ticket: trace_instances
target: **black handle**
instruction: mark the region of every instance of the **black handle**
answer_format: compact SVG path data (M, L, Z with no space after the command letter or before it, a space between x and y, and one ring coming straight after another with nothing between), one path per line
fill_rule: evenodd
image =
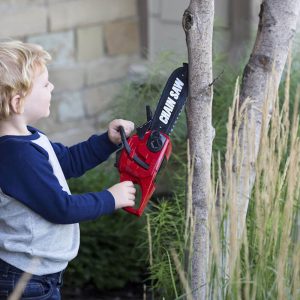
M131 148L127 141L127 140L124 128L125 127L121 126L120 125L119 130L121 137L122 142L125 149L128 155L130 156L131 150ZM149 169L149 165L143 161L138 157L135 155L134 154L133 159L136 163L142 167L147 170Z

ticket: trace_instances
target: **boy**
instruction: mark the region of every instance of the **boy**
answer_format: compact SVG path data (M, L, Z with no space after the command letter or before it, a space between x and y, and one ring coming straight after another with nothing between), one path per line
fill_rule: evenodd
M0 43L0 299L5 299L14 289L23 272L33 273L22 294L22 299L60 299L60 290L62 273L69 261L77 255L79 244L79 221L91 220L120 208L134 205L135 191L133 183L129 181L117 184L104 191L77 195L71 195L66 179L72 177L78 177L107 159L122 141L118 130L119 126L123 126L128 137L135 125L127 120L114 120L109 124L107 132L99 136L94 135L86 141L69 148L57 143L51 143L45 135L29 125L42 118L49 116L51 95L54 87L48 79L48 73L46 65L52 58L41 46L15 41Z

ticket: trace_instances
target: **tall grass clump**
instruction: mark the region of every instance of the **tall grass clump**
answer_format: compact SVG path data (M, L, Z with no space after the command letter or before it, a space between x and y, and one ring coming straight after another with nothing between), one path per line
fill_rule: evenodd
M298 104L299 100L299 88L293 105L294 111L290 115L289 106L289 78L287 77L283 104L279 106L279 97L275 98L270 125L264 120L262 126L259 155L255 163L256 178L249 204L246 225L241 238L237 238L236 234L238 230L236 200L238 196L232 168L233 157L241 157L238 146L238 133L232 131L233 118L238 123L242 116L234 114L238 109L229 109L228 136L237 138L233 144L231 137L228 140L224 175L223 166L219 166L219 175L213 183L215 189L212 202L209 228L211 233L211 248L210 269L215 271L210 273L209 294L211 299L300 299L300 272L299 207L300 154ZM267 109L264 108L263 119L267 120ZM250 140L253 136L249 125L248 133Z
M300 160L299 121L298 112L299 90L290 92L289 74L287 74L283 93L284 99L280 100L274 91L270 91L262 117L266 121L270 101L272 101L273 109L270 123L263 120L259 153L254 163L255 181L250 198L246 222L243 231L239 227L236 203L238 195L232 167L233 159L242 159L244 153L239 153L238 126L234 127L233 122L239 123L246 112L236 109L238 102L238 84L234 96L234 102L228 113L226 154L222 158L222 152L214 152L212 176L212 192L210 196L210 211L209 222L210 240L209 279L207 283L208 299L300 299L300 216L299 212L300 206ZM171 175L178 179L177 186L182 190L172 198L164 201L157 210L149 214L148 230L150 237L151 259L150 270L156 297L168 299L190 299L191 291L188 284L190 276L190 258L192 251L191 243L193 231L193 220L190 195L192 172L192 158L185 165L186 177L178 170ZM250 144L254 144L254 134L250 123L248 133ZM236 235L239 231L243 232L240 238ZM296 95L292 100L290 94Z

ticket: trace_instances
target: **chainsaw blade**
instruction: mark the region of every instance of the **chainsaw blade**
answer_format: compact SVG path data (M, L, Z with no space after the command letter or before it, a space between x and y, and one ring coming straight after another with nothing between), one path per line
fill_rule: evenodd
M150 130L157 130L168 135L173 131L173 127L185 104L188 94L188 65L184 63L183 66L173 71L168 80L163 91L152 119L151 124Z

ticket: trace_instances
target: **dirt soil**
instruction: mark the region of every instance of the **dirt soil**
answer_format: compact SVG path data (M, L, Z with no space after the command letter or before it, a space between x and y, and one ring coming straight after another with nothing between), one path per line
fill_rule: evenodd
M123 288L118 290L104 291L99 291L91 287L87 287L83 289L74 288L74 289L63 287L61 292L62 294L62 300L144 300L151 299L151 296L144 293L144 286L138 286L135 284L129 284Z

